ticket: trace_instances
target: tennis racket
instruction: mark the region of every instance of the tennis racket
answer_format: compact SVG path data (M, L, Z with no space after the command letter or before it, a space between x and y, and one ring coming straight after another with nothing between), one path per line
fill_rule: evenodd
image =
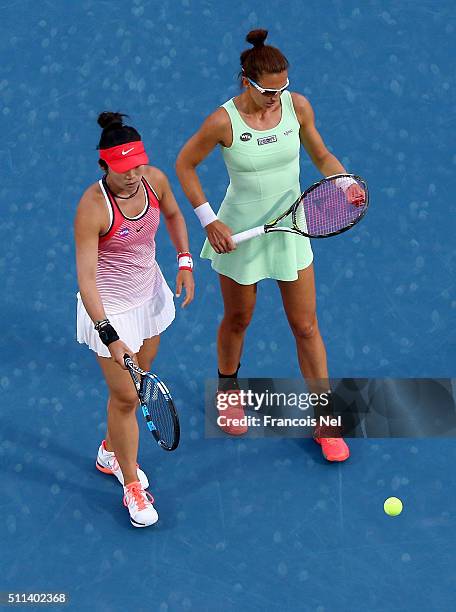
M350 229L364 217L367 211L369 200L368 188L366 183L361 177L351 174L337 174L325 178L311 185L288 209L275 219L263 225L233 235L232 239L237 244L263 234L280 231L297 234L311 238L324 238L337 235Z
M178 416L169 390L156 374L144 371L136 365L128 354L124 354L124 362L130 374L136 389L144 417L148 428L161 448L168 451L175 450L179 444L180 436L180 428Z

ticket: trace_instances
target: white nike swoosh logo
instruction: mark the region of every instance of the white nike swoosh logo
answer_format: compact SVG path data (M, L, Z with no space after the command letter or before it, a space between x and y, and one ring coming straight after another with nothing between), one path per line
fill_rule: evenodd
M122 150L121 153L122 155L126 155L130 152L134 150L134 147L133 147L129 149L125 151L126 150Z

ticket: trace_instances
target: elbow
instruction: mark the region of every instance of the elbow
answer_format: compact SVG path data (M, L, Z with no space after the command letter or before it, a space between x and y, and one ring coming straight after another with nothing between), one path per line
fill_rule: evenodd
M333 159L333 155L328 151L324 153L319 155L312 156L312 161L315 166L319 170L324 174L324 168L325 168L329 161Z
M88 297L95 292L97 292L96 277L91 278L79 278L78 280L79 292L82 298Z
M181 151L177 157L175 164L175 170L178 177L180 178L180 175L184 172L185 168L186 165Z
M179 180L189 171L193 171L196 167L197 163L192 163L185 154L181 151L177 157L175 164L175 168L177 176L178 176Z
M164 218L167 225L172 225L172 226L179 222L184 220L184 218L180 210L178 209L179 210L174 210L170 213L162 213Z

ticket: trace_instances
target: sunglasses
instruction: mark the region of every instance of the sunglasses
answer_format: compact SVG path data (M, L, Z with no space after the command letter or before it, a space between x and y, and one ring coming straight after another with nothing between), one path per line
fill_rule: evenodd
M276 95L276 94L280 94L284 91L289 87L289 81L288 77L286 83L283 87L278 89L264 88L248 77L246 77L250 84L256 88L261 94L265 96L272 97Z

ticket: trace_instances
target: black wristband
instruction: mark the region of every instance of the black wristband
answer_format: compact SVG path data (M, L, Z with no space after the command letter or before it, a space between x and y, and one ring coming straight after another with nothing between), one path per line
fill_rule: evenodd
M100 328L108 324L109 324L109 320L107 318L105 319L96 321L94 325L95 330L99 332Z
M120 339L116 331L112 326L112 325L108 323L102 326L98 331L101 342L106 346L110 346L108 345L114 342Z

